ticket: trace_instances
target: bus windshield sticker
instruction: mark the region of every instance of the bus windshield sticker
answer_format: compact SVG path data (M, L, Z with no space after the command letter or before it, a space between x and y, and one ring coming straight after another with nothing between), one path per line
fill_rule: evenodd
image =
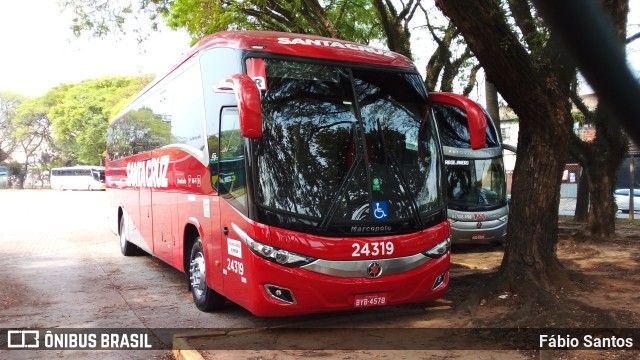
M241 243L239 240L235 240L227 238L228 249L227 250L229 255L232 256L239 258L242 258L242 250Z
M380 178L373 178L372 181L372 190L375 191L381 191L381 182L382 182Z
M265 66L264 59L258 58L250 58L246 60L247 71L247 75L253 79L257 86L259 90L267 90L266 75L266 70Z
M388 209L388 205L386 201L374 201L372 207L372 211L374 218L379 220L383 220L387 218L389 214Z

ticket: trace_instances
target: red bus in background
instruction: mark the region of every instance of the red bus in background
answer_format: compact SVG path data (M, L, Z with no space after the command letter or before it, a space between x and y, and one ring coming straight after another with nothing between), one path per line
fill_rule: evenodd
M142 250L187 273L195 305L202 311L220 310L228 299L258 316L281 316L430 301L444 295L448 285L450 230L447 215L443 155L423 81L409 59L391 52L339 40L299 34L268 32L223 32L204 37L178 64L143 90L109 125L107 140L106 182L111 201L111 227L119 235L122 254L131 256ZM459 104L480 125L484 118L474 118L483 112Z

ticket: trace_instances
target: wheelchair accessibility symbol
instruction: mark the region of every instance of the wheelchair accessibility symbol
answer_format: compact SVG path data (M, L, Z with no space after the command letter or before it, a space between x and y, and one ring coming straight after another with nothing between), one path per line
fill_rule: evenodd
M372 205L372 212L375 219L382 220L386 219L388 216L388 205L386 201L374 201Z

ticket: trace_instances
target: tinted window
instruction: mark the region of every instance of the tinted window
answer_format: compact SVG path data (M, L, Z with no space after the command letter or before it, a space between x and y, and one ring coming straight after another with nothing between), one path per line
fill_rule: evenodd
M220 141L219 174L217 184L218 191L223 196L235 207L246 214L247 208L247 201L244 148L243 148L244 140L240 134L240 129L238 113L236 109L224 109L222 113L220 125Z
M191 66L172 81L169 85L171 93L172 110L171 113L171 131L172 143L184 144L200 150L204 150L204 129L203 125L204 115L202 87L200 76L199 67L195 66Z
M108 152L109 156L112 160L127 156L133 155L160 147L171 143L171 116L168 112L169 104L168 93L166 90L151 95L145 98L133 109L126 112L123 116L116 120L108 130L107 135Z
M263 95L263 137L259 144L257 203L266 213L287 214L277 220L277 226L294 227L311 222L328 231L366 226L374 227L381 222L415 228L430 212L444 204L444 194L440 192L439 152L433 128L425 115L426 94L419 75L375 70L281 61L266 59L267 90Z
M439 128L442 145L459 148L471 148L470 136L468 126L467 118L465 112L461 109L453 106L437 104L433 106L433 111ZM488 122L486 132L486 141L487 147L500 147L499 140L493 126L491 126L489 116L485 113Z
M142 97L133 108L125 113L110 126L107 133L108 155L111 160L148 151L172 144L184 144L200 150L204 149L205 140L203 135L204 129L203 125L204 113L199 67L191 66L171 80L162 84Z

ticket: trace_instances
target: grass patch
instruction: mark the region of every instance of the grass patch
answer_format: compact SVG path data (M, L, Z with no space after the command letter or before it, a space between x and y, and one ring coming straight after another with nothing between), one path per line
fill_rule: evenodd
M616 224L625 224L637 226L640 226L640 215L636 215L634 218L633 224L629 219L623 219L617 218L616 220Z

